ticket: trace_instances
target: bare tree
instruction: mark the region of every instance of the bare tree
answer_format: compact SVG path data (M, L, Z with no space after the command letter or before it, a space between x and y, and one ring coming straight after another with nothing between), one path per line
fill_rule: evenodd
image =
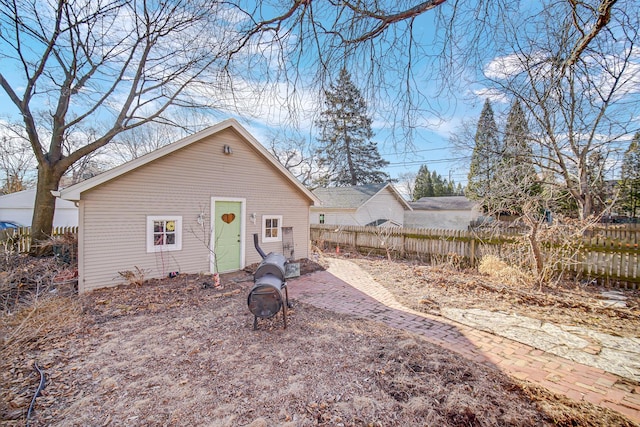
M458 94L470 70L485 62L487 55L495 54L494 48L502 41L496 32L505 22L522 15L523 3L506 0L481 1L458 0L451 1L437 0L418 1L412 0L381 1L377 0L326 2L298 0L291 3L282 2L265 7L265 1L252 2L250 8L240 2L233 2L232 9L239 15L237 31L242 37L237 49L252 46L243 75L259 75L253 90L254 96L269 98L278 92L283 106L295 112L305 108L308 100L303 89L316 89L315 98L320 97L340 68L350 70L369 106L394 134L394 139L406 147L412 148L412 136L425 117L436 115L447 103L436 96L450 89L449 95ZM556 23L561 27L568 20L583 37L576 37L571 48L572 58L566 61L566 67L571 67L598 37L615 38L606 30L613 14L632 8L632 0L592 0L586 1L560 0L565 6ZM534 17L538 11L553 7L554 2L545 1L527 5ZM428 91L424 81L431 81L438 89ZM265 90L265 81L277 90ZM615 2L628 4L614 10Z
M47 2L39 0L0 0L0 85L19 113L38 165L37 197L31 229L36 251L38 241L50 235L55 203L50 191L57 190L61 178L74 163L112 141L118 135L149 122L170 122L166 115L172 107L198 107L238 108L251 106L242 96L249 93L253 102L280 93L283 107L294 113L306 102L301 89L315 87L319 93L342 66L361 71L357 79L365 84L363 94L372 101L371 108L393 112L383 117L403 133L410 134L432 100L416 77L417 63L449 59L439 63L458 73L432 73L452 79L465 71L452 66L454 58L473 58L478 46L493 37L495 22L501 22L514 7L507 0L471 2L456 0L447 9L445 0L380 2L376 0L329 2L297 0L292 3L186 0L167 2L136 2L129 0L109 0L103 3L86 0ZM601 35L611 38L607 16L613 17L612 0L600 1L606 19L586 14L580 3L566 0L571 6L564 15L575 19L575 28L585 33L576 43L566 67L571 68ZM75 132L81 132L90 125L96 128L96 139L81 147L66 152L64 140ZM428 47L417 42L416 32L439 23L446 35L435 38ZM417 21L431 11L441 12L430 21ZM427 48L434 48L437 54L427 54Z
M312 189L317 178L318 168L314 154L315 150L310 142L301 136L295 137L274 135L270 139L269 146L269 150L280 163L288 170L304 185Z
M7 194L31 188L35 182L35 164L33 154L30 148L28 141L22 133L20 128L8 124L4 127L7 132L1 137L0 162L0 174L4 175L0 189L0 194Z
M570 218L556 212L552 212L549 207L557 203L563 197L557 186L547 186L538 191L531 191L539 185L539 178L530 174L523 174L518 165L504 166L496 178L496 186L490 197L488 215L496 217L505 212L513 212L513 207L517 206L517 214L512 221L494 221L482 225L482 230L495 233L497 238L511 240L512 244L505 241L500 257L512 265L516 265L529 272L540 286L573 271L574 267L579 264L580 252L583 248L583 237L586 230L594 227L597 223L597 218L592 217L581 220ZM521 176L515 181L514 176Z
M131 130L118 136L109 147L111 153L117 162L126 162L156 150L175 141L184 135L179 129L173 126L157 123L148 123L144 125Z
M229 46L237 43L210 18L221 15L220 5L194 1L156 2L134 2L119 0L98 3L87 0L53 3L20 0L0 3L2 61L22 71L20 75L8 74L5 66L0 74L0 85L21 114L31 147L38 164L38 180L32 230L34 252L38 250L38 242L51 234L55 200L50 191L57 190L61 178L73 164L109 143L117 135L151 121L162 121L169 107L203 105L203 99L196 100L190 90L203 80L216 81L206 74L211 66L230 51ZM84 131L88 123L102 123L95 129L95 138L78 147L71 148L67 141L71 134Z
M620 150L622 141L639 128L635 117L639 100L637 95L638 39L640 24L638 11L626 2L602 2L601 8L589 11L606 14L606 25L607 31L588 35L584 28L589 27L580 9L585 3L569 1L552 4L540 12L537 18L538 25L531 26L515 17L503 26L501 35L509 44L503 47L504 54L485 68L486 83L515 100L519 100L527 116L532 136L533 150L539 172L546 178L546 185L559 186L570 196L576 210L576 216L582 219L601 212L596 208L606 166L612 164L606 160Z
M411 200L413 195L416 184L416 179L418 174L415 172L407 171L398 174L396 187L397 185L399 192L407 197L407 199Z
M165 115L167 123L149 122L116 136L112 142L106 148L105 155L117 164L129 161L156 150L179 139L203 129L211 119L210 115L204 115L193 109L181 109Z

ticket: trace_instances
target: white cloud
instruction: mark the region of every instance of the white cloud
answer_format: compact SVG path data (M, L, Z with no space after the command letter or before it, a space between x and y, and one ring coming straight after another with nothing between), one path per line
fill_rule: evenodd
M603 58L586 58L591 64L594 70L598 70L591 77L596 84L594 85L602 93L609 93L616 84L614 100L618 100L628 96L640 94L640 55L629 55L628 60L625 55L616 57L609 55ZM622 74L622 78L617 77Z
M496 89L492 88L483 88L479 89L473 90L473 93L478 97L484 99L489 99L493 103L502 103L506 104L509 103L509 98L502 92Z
M249 80L242 77L238 77L233 80L232 84L225 89L218 87L213 88L206 85L191 89L200 97L218 100L218 103L211 106L231 115L238 114L252 118L270 126L280 126L295 120L300 128L309 128L312 124L312 114L318 107L318 99L310 92L297 88L294 92L290 85L285 82L278 82L259 88L261 83Z
M484 67L484 75L489 78L498 80L507 79L521 72L524 68L522 59L516 54L510 54L510 55L495 57Z

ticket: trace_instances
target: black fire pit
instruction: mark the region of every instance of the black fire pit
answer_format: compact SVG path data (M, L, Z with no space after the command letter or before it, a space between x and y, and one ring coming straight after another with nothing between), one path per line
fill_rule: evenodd
M287 258L282 254L272 252L267 255L261 250L258 244L258 235L254 233L254 244L256 249L263 259L254 274L254 285L249 294L247 299L249 310L254 316L253 327L256 331L258 318L264 319L273 317L282 310L283 316L284 327L286 330L287 324L287 308L290 308L285 277Z

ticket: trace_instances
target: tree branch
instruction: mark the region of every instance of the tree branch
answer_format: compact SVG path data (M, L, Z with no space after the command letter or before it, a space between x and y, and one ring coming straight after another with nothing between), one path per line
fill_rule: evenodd
M610 21L611 17L611 11L617 0L602 0L597 10L597 18L591 30L586 35L584 31L579 25L577 19L577 2L574 0L569 0L573 10L573 25L582 35L581 39L576 44L573 48L569 56L564 63L563 68L569 67L576 63L581 55L591 42L607 25Z
M355 13L367 18L380 22L377 26L363 35L353 39L343 41L348 44L357 44L375 38L390 26L396 23L410 19L437 7L446 2L446 0L429 0L403 11L389 15L371 12L363 9L347 1L342 3Z

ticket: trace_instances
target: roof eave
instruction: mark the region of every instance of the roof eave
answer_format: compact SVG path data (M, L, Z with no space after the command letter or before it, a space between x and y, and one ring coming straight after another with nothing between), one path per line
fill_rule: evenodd
M401 204L405 210L413 211L413 209L397 190L395 188L391 183L388 183L363 203L358 209L364 206L371 200L376 196L386 189L389 188L392 194Z

